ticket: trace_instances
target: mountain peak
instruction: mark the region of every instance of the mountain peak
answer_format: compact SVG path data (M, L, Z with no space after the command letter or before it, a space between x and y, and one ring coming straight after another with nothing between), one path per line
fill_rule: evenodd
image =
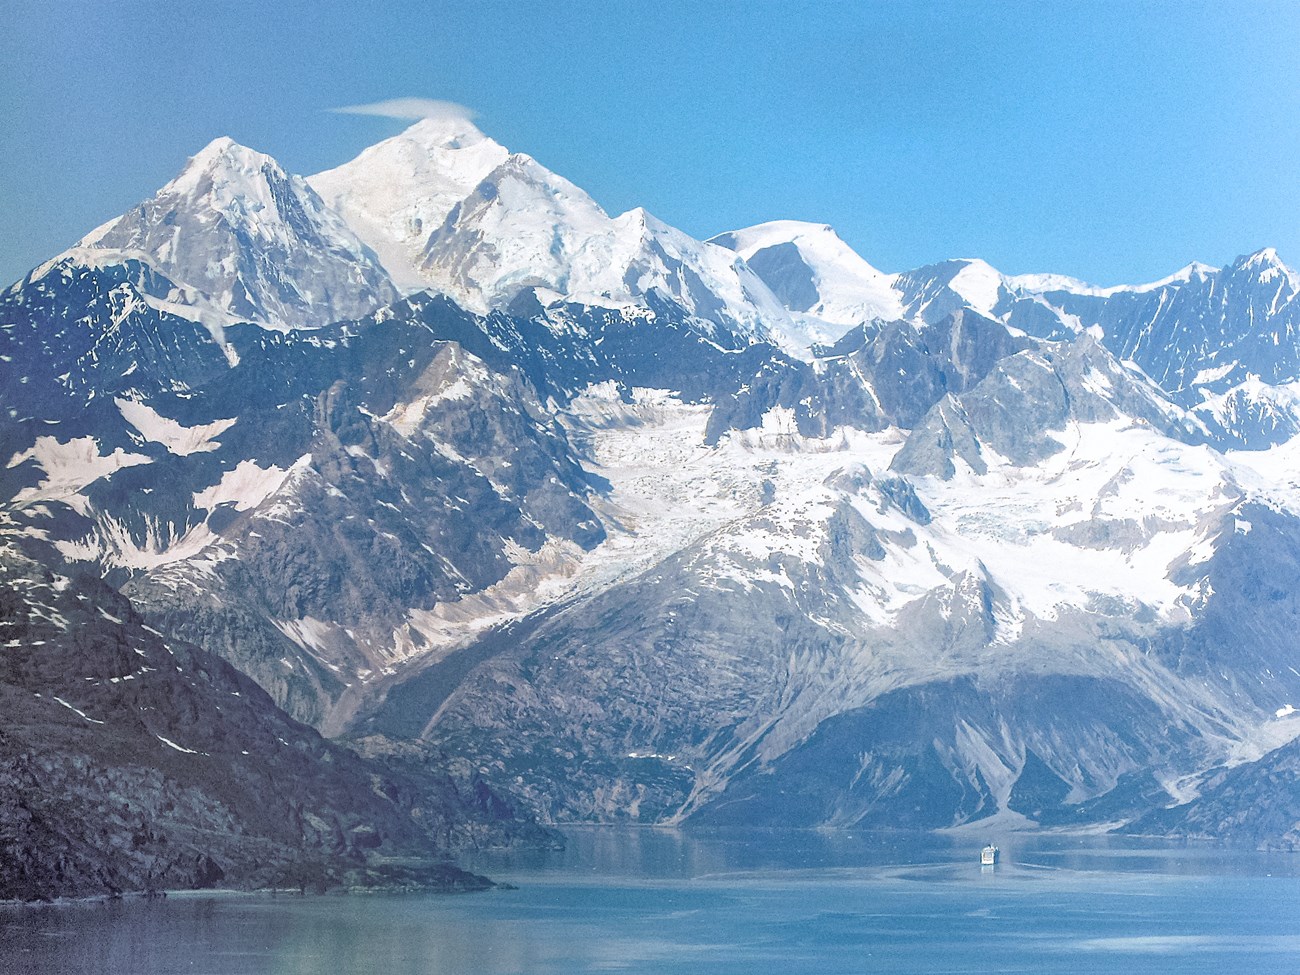
M213 139L198 153L196 153L194 158L212 154L218 154L226 152L230 150L243 147L232 138L228 136L220 136Z
M1287 268L1286 264L1282 261L1274 247L1265 247L1246 255L1239 256L1233 266L1242 269L1251 268Z
M1277 248L1271 247L1261 247L1260 250L1239 257L1231 263L1238 270L1260 270L1264 272L1271 270L1281 270L1291 274L1291 270L1278 254Z
M789 345L833 344L850 327L874 319L890 320L903 317L903 308L893 287L895 276L886 274L868 263L840 238L829 224L790 220L776 220L714 236L709 242L735 251L789 311L801 316L802 335L792 336Z
M782 219L764 222L742 229L721 233L709 238L709 242L735 250L743 256L750 255L764 248L784 244L797 244L822 239L848 249L831 225L797 220Z
M140 256L177 285L187 287L198 295L198 302L235 318L273 328L314 327L336 319L362 315L397 296L376 258L302 178L287 173L275 159L224 136L215 139L188 160L181 172L150 199L84 237L78 246Z
M511 155L507 149L483 134L465 117L446 116L422 119L399 134L366 149L348 163L309 177L307 181L377 255L396 284L404 290L417 290L429 285L417 269L430 235L439 229L451 211Z
M460 220L466 219L466 210L485 208L495 210L511 223L535 224L539 221L550 223L559 220L580 225L590 232L602 231L610 218L583 189L545 167L531 156L523 153L510 153L504 160L485 176L461 202Z
M949 275L946 286L977 312L987 317L998 318L995 310L1006 288L1006 282L1003 275L982 258L961 258L943 262L942 266Z
M1300 275L1281 260L1275 248L1266 247L1249 254L1238 257L1231 267L1233 271L1244 272L1264 284L1282 279L1292 293L1300 291Z
M636 206L613 219L618 227L630 227L637 228L640 232L650 234L677 233L676 229L671 227L660 220L643 207Z
M181 172L160 191L188 194L201 187L209 186L218 179L243 181L248 179L287 180L286 172L273 157L247 147L225 135L214 139L188 160Z
M489 140L470 119L462 116L446 115L442 116L422 118L403 131L397 138L404 139L429 149L463 149Z
M1217 268L1199 261L1193 261L1176 273L1175 277L1185 280L1189 280L1203 278L1218 272Z
M106 223L83 237L77 246L108 248L127 246L123 243L124 228L131 226L132 247L141 246L139 221L150 222L154 219L144 212L147 207L174 209L184 201L184 207L229 214L272 203L282 194L275 188L294 181L273 157L247 147L224 135L214 139L189 159L177 175L158 190L153 199L127 214Z

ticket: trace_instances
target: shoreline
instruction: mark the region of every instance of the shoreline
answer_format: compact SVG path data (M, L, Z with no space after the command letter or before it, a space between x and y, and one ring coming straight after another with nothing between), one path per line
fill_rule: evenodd
M455 864L439 862L417 867L382 864L370 865L365 875L375 879L373 883L343 882L323 887L308 884L289 887L256 887L168 888L100 893L77 896L59 895L48 898L0 898L0 909L29 908L48 908L95 905L100 906L125 902L150 902L171 900L260 898L264 899L412 894L437 894L456 895L516 889L512 884L498 881Z

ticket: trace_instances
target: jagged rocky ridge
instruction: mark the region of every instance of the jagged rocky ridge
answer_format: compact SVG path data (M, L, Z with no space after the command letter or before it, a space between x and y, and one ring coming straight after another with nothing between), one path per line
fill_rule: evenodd
M1294 434L1297 423L1292 385L1300 373L1296 352L1296 316L1300 311L1300 277L1270 248L1239 257L1222 270L1195 263L1162 280L1145 285L1098 288L1061 275L1004 275L980 260L953 260L894 275L882 274L847 248L830 227L780 221L714 237L714 241L736 249L784 301L804 336L820 336L825 344L864 321L904 318L933 324L966 307L1030 335L1054 340L1090 331L1122 361L1131 361L1153 378L1171 399L1187 409L1221 442L1256 447L1284 442Z
M361 316L314 304L293 329L267 313L241 324L164 254L81 248L45 265L0 297L0 439L7 453L0 484L14 526L128 596L156 629L228 658L296 717L371 752L433 754L547 820L889 826L1145 824L1161 808L1161 829L1201 832L1212 794L1223 836L1233 835L1231 803L1249 795L1299 729L1287 708L1300 693L1291 647L1297 496L1289 477L1294 341L1287 324L1294 277L1269 254L1135 288L1098 289L1053 276L1010 278L969 260L889 276L869 267L826 228L783 222L698 243L638 212L611 219L574 186L466 127L424 124L309 183L409 295ZM1249 838L1288 842L1269 824Z

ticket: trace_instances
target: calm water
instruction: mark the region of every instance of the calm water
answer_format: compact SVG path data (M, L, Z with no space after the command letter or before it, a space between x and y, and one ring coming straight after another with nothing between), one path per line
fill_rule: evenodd
M462 896L174 897L162 902L0 909L0 971L66 973L377 973L381 975L611 972L634 973L951 973L984 972L1229 973L1292 969L1300 960L1300 857L1154 846L1103 839L1001 837L1003 864L989 872L975 862L982 840L760 833L701 838L654 830L576 831L566 852L485 860L472 865L520 889Z

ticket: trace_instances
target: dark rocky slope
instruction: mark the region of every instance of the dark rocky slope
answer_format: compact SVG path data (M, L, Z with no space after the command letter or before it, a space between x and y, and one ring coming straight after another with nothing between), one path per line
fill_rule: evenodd
M442 862L464 848L550 840L548 835L515 819L512 807L471 775L453 778L432 754L371 746L368 760L287 717L256 684L216 656L148 629L130 602L93 577L48 568L11 545L0 556L0 704L6 717L0 732L0 898L32 899L172 888L389 882L416 875L432 885L471 890L489 883ZM392 866L397 863L423 865L419 872Z
M1291 851L1300 850L1300 740L1293 740L1256 761L1233 768L1214 771L1205 778L1200 796L1190 802L1147 813L1128 828L1131 832L1209 840L1230 840L1263 848Z

